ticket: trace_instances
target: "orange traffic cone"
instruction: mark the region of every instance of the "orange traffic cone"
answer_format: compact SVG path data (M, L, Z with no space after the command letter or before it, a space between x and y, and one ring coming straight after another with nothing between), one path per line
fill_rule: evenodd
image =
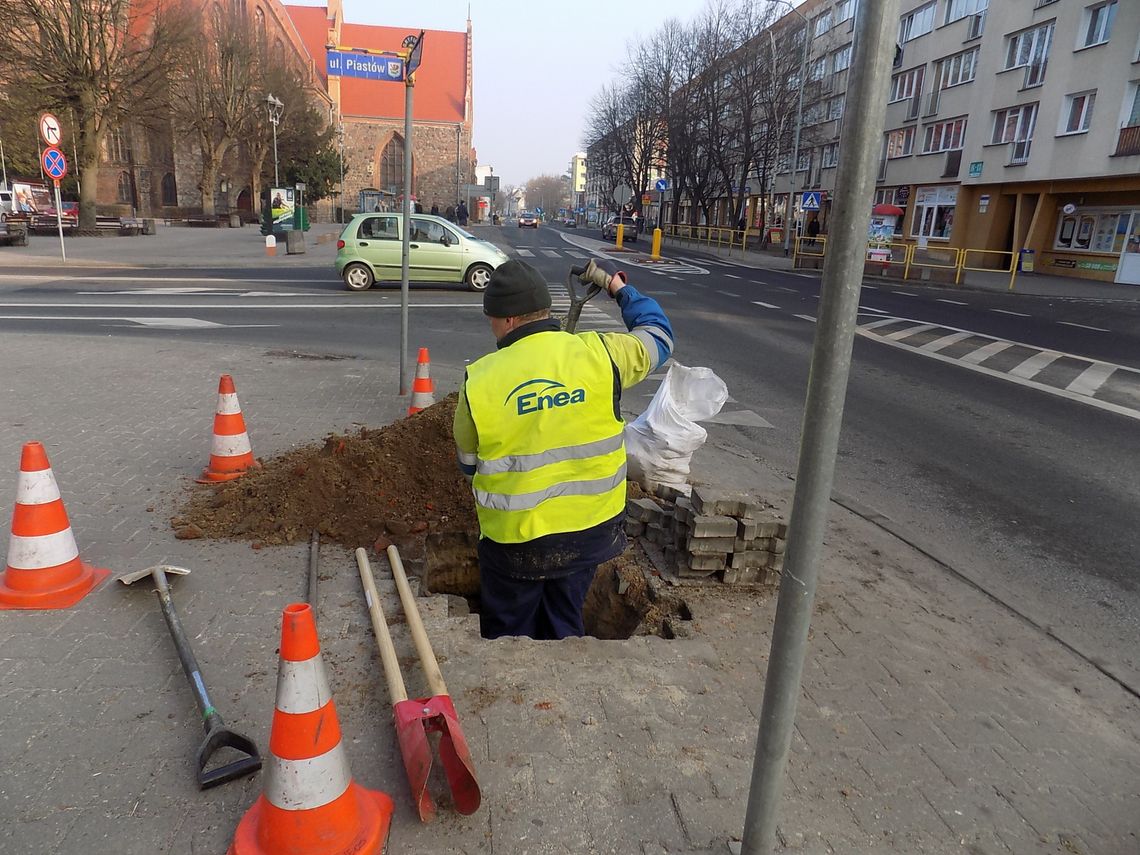
M284 608L276 699L263 794L241 820L227 855L380 855L387 843L393 806L391 798L382 792L365 789L352 780L320 650L312 607L301 602Z
M434 384L430 377L430 359L428 347L420 347L418 355L416 373L412 389L412 397L408 412L409 416L419 412L435 403L434 394Z
M95 568L81 561L66 511L43 445L37 441L23 445L5 572L0 582L0 609L59 609L73 606L109 575L109 570Z
M208 466L199 479L198 483L221 482L236 479L249 469L258 465L254 459L248 435L233 381L231 375L223 374L219 380L218 401L214 421L211 455Z

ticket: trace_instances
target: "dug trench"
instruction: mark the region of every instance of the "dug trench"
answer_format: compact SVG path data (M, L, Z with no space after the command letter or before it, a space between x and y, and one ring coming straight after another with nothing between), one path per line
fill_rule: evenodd
M351 549L364 545L382 556L389 544L396 544L408 570L419 575L421 592L463 597L472 611L479 610L479 574L476 553L478 527L470 485L457 468L451 429L456 400L454 394L415 415L377 429L364 428L352 435L331 434L320 443L300 447L268 461L234 481L195 488L171 523L178 538L248 539L254 549L306 541L314 529L325 539ZM639 540L634 539L624 554L599 568L583 609L586 633L600 639L621 639L642 633L670 638L685 635L692 611L678 593L663 584ZM630 496L642 495L636 484L630 483Z

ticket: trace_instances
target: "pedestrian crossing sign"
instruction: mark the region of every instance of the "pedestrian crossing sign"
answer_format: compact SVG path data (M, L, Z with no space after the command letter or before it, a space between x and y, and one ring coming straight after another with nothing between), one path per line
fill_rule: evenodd
M810 191L802 193L801 209L811 211L819 211L821 206L821 193L818 191Z

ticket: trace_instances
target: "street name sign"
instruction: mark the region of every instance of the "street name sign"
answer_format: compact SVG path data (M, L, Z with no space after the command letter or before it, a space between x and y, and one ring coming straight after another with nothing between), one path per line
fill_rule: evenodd
M328 48L327 53L327 74L331 76L352 77L375 80L402 82L404 78L404 60L396 56L372 55Z

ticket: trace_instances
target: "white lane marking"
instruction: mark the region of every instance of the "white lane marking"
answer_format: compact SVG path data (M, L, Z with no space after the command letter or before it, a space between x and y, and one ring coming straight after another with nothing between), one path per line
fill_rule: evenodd
M797 289L790 288L785 286L777 286L777 289L780 290L791 293L800 293Z
M997 309L989 309L993 312L1022 317L1031 317L1031 315L1024 313L1017 312L1009 310Z
M676 281L683 281L682 277L675 276L671 275L670 274L668 278L672 279ZM699 285L696 287L700 287L703 288L708 286L703 285Z
M279 292L257 291L250 291L239 294L242 297L300 297L305 295L298 292Z
M752 301L754 305L757 305L766 308L779 310L781 307L773 304L757 301Z
M1059 324L1093 331L1108 332L1111 330L1103 328L1071 322L1060 321Z
M970 364L979 364L992 356L1005 350L1013 345L1013 342L997 340L983 346L972 352L961 357L961 361Z
M560 257L560 253L558 251L549 249L543 249L542 252L544 256L549 257L556 258Z
M173 288L151 288L115 291L104 290L100 291L84 291L76 292L78 296L119 295L180 295L217 292L224 292L228 291L238 295L242 289L183 287L175 287Z
M263 303L251 305L236 303L196 303L162 304L161 309L184 309L188 310L215 309L263 311L273 311L283 309L310 309L373 308L400 309L400 304L396 302L384 303L351 300L343 302L271 304ZM0 302L0 308L11 309L121 309L152 310L156 308L153 304L125 303L58 303ZM481 309L482 305L478 301L469 303L409 303L410 306L418 308L454 308Z
M954 332L931 341L919 347L920 350L931 353L939 351L955 343L971 336L973 333L965 332Z
M709 287L705 284L699 283L693 283L696 287L704 289L706 289ZM675 278L680 279L677 277L672 277L670 278Z
M737 266L737 265L730 263L712 259L696 259L679 255L673 256L673 257L696 265L709 264L709 263L724 266Z
M714 424L757 427L764 428L775 428L772 424L759 415L749 410L741 410L743 411L722 412L707 419L701 420L701 424Z
M901 340L910 336L916 334L935 328L936 324L925 323L888 333L885 337L892 340Z
M194 318L134 317L126 316L91 316L69 315L0 315L0 320L28 320L126 322L155 328L184 329L227 328L225 329L278 327L278 324L222 324Z
M891 293L898 295L911 297L915 297L920 296L916 293L912 292L893 290Z
M795 314L794 317L807 321L814 323L816 322L816 318L813 316L801 314Z
M519 248L515 250L520 257L533 257L534 253L527 249Z
M738 294L721 290L718 290L717 293L723 295L736 298L738 298L741 296Z
M726 273L725 275L727 278L740 279L743 277L733 274L728 274Z
M858 327L855 332L889 346L913 353L922 353L923 356L952 365L963 366L972 371L1046 393L1134 419L1140 420L1140 411L1134 410L1078 393L1032 380L1014 377L1005 372L979 365L966 363L962 360L937 353L922 352L902 342L889 341L880 336L865 333ZM1008 347L1013 342L1005 342ZM1080 359L1084 357L1073 357Z
M885 315L890 314L885 310L883 310L872 307L859 306L859 310L862 312L870 312L878 314Z
M936 301L937 302L961 306L965 306L969 305L967 302L952 300L951 299L937 298Z
M1117 367L1102 363L1094 363L1087 368L1066 387L1068 391L1083 395L1093 396L1103 384L1115 371Z
M1060 358L1062 354L1052 351L1042 351L1025 360L1009 370L1009 374L1027 379L1031 379L1053 362Z
M589 257L589 256L583 254L569 249L566 253L569 257L580 259L585 259Z
M887 318L874 321L860 326L861 329L867 330L871 330L892 324L904 319L897 318L892 316ZM920 323L916 321L915 323Z
M870 285L866 284L862 284L861 288L864 290L879 290L877 286Z

